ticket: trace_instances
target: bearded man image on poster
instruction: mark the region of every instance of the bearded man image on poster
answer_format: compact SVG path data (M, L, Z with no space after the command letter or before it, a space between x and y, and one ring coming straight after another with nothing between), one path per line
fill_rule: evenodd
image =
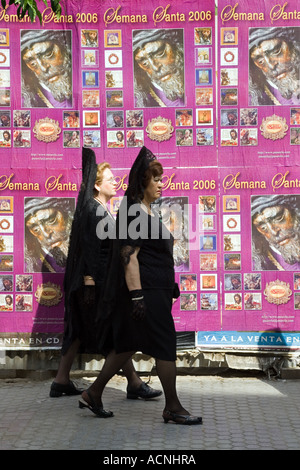
M72 107L72 50L71 31L45 30L21 30L21 37L20 41L21 49L22 82L22 107L31 108L68 108Z
M254 271L265 270L300 271L300 195L265 195L263 196L251 196L251 203L252 231L252 266Z
M65 269L68 251L69 239L75 206L75 198L38 197L36 198L25 198L24 207L25 233L25 272L40 272L63 273Z
M270 27L268 28L249 28L249 105L300 105L300 27Z
M184 57L183 29L152 29L150 30L133 30L133 37L134 86L135 107L147 108L148 107L172 107L185 105Z

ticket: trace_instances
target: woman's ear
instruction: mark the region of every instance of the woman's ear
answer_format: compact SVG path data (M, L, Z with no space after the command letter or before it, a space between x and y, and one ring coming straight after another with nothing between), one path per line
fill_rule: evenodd
M99 193L101 188L101 186L97 183L95 183L94 186L95 190Z

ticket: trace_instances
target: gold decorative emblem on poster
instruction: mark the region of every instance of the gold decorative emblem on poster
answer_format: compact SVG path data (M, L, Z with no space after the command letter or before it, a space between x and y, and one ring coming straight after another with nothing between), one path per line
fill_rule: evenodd
M36 121L33 131L37 140L47 142L53 142L57 140L58 139L61 132L58 121L56 121L47 117L46 118Z
M286 283L282 281L278 280L277 280L266 284L266 287L264 291L264 296L265 294L266 299L269 303L273 303L278 305L282 304L286 304L289 301L292 294L289 283Z
M286 134L288 129L288 125L286 123L286 119L281 117L274 114L271 116L267 117L263 119L260 128L261 131L263 136L267 139L275 140L282 139Z
M60 286L56 284L50 283L52 282L47 282L47 283L39 285L38 286L35 295L37 302L41 305L48 306L48 307L56 305L60 302L62 298L62 294Z
M173 131L174 133L174 128L172 125L171 120L169 120L160 116L159 117L149 120L146 129L148 136L151 140L160 141L158 142L169 140L172 136Z

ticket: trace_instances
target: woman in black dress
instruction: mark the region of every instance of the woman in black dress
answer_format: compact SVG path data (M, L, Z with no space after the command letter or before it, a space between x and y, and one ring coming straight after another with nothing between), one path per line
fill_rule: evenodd
M102 393L106 384L128 358L137 350L156 358L156 369L165 393L165 405L163 416L165 422L172 420L179 424L201 424L202 419L191 415L182 406L177 395L176 386L176 333L171 312L173 298L179 296L179 289L175 283L173 253L173 237L161 221L158 215L152 211L151 204L160 197L162 189L162 178L163 168L150 151L143 146L129 174L129 185L121 204L117 219L116 233L117 237L112 250L107 288L104 297L107 305L105 321L107 329L102 329L102 348L109 352L102 370L90 388L82 393L82 398L79 403L80 408L86 407L99 416L106 417L113 416L112 412L104 410L101 399Z
M54 381L51 386L50 397L58 397L62 395L74 395L82 393L69 379L69 375L72 364L78 351L88 353L100 353L98 342L99 326L97 322L97 306L103 292L103 285L106 277L108 256L111 240L115 232L115 220L107 207L107 203L116 193L116 184L110 165L106 162L96 165L94 152L83 148L83 178L72 226L67 264L64 281L65 301L65 331L60 364ZM161 395L162 391L154 390L142 381L136 373L131 358L123 365L123 371L128 381L127 398L153 398Z

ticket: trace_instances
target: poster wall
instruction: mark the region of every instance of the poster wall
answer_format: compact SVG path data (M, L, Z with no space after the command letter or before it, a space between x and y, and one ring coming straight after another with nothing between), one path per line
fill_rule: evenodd
M246 347L277 347L280 341L259 341L260 332L269 331L288 336L288 343L297 348L300 304L300 266L298 214L300 207L298 171L300 133L299 72L298 62L300 2L243 2L218 1L216 14L214 1L134 2L128 1L106 3L91 0L82 2L68 1L62 16L59 20L45 7L41 23L18 19L13 6L0 11L0 349L59 348L62 341L64 309L63 279L71 224L81 180L82 147L93 148L98 163L105 160L110 163L118 182L117 196L109 204L114 215L127 186L130 168L143 144L151 149L164 166L163 195L155 204L165 222L175 232L174 257L176 277L181 293L172 310L177 332L195 332L195 346L202 348L243 346L236 338L244 338Z

